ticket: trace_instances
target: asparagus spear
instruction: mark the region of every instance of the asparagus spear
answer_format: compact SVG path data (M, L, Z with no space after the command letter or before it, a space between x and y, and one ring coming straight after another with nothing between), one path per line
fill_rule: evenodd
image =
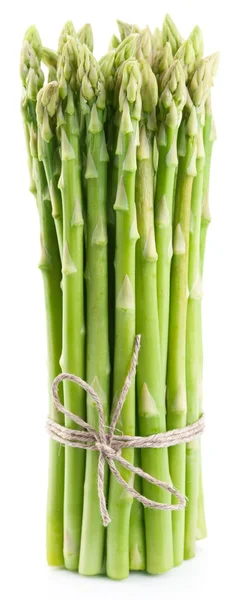
M63 256L62 261L63 285L63 344L62 365L63 370L84 378L85 374L84 366L85 338L83 287L83 228L80 151L79 144L79 127L76 94L78 90L77 81L77 48L74 38L68 36L67 41L63 44L58 66L58 76L60 100L57 118L58 129L61 141L61 149L62 169L59 184L62 193L63 211ZM65 456L64 526L64 557L66 569L78 570L82 517L85 452L76 448L66 447ZM64 381L64 397L66 409L84 418L85 414L85 395L83 390L69 381ZM75 423L66 417L65 423L68 427L77 428Z
M161 366L160 340L158 322L157 291L157 255L155 241L154 222L153 157L153 133L152 129L153 121L149 117L155 109L157 102L158 94L156 78L147 63L142 64L142 75L143 79L142 92L142 114L140 134L140 144L137 155L138 160L136 186L136 196L137 220L140 237L137 243L136 263L137 273L136 299L137 313L137 330L141 335L141 345L137 373L138 412L140 433L143 437L166 430L165 397L163 378ZM149 509L145 509L146 549L146 568L149 573L159 573L169 570L173 565L171 513L166 511L156 511ZM143 469L160 480L169 481L168 453L166 449L148 449L141 452ZM144 480L143 485L144 495L159 502L170 503L170 494L154 487Z
M40 228L41 256L39 267L42 271L46 312L46 322L48 358L49 410L49 416L59 424L63 425L63 416L53 406L51 395L51 383L59 372L59 363L62 347L62 295L60 287L61 273L61 265L54 223L51 212L51 205L43 166L40 161L39 150L37 142L38 132L36 114L36 105L37 93L43 84L43 74L40 67L41 49L41 42L36 28L32 27L27 30L23 44L21 56L21 75L24 88L24 95L22 101L22 110L25 131L32 191L35 195L39 214ZM50 440L49 449L49 464L47 510L47 561L50 566L63 566L63 498L64 476L64 448L54 440Z
M193 183L191 214L192 225L190 233L189 260L189 270L188 277L189 291L187 318L186 352L187 407L187 424L191 424L197 420L202 412L202 355L201 332L201 279L200 242L201 220L205 158L203 136L203 125L205 113L204 104L209 95L217 65L216 54L207 59L201 60L189 84L190 93L194 100L198 112L199 126L197 160L197 175ZM186 494L189 499L185 515L185 546L184 555L186 559L195 556L195 540L196 534L199 488L200 456L199 439L187 444L186 463Z
M200 106L204 100L209 84L209 66L207 61L202 61L199 71L193 76L190 91L191 96L188 100L185 111L185 118L182 123L179 150L180 154L174 222L174 231L173 256L171 278L170 326L169 333L168 366L168 388L167 392L168 412L168 425L170 429L184 426L186 422L186 378L185 373L186 339L187 298L186 291L188 283L188 253L190 220L191 198L193 179L196 175L197 138L199 126L196 108ZM185 445L169 449L170 468L173 484L183 491L185 484ZM174 547L174 564L180 564L183 559L184 513L172 514Z
M200 265L201 277L203 277L203 272L207 232L211 219L209 208L209 191L210 173L212 150L213 144L216 138L215 124L213 120L211 104L211 95L209 95L205 105L205 123L203 133L205 156L205 162L203 180L203 197L201 221L200 244ZM198 511L197 528L196 539L202 539L207 536L207 532L205 515L204 502L203 483L201 461L201 455L200 457L200 475L199 490ZM203 359L202 352L202 318L200 313L200 350L199 348L200 356L199 360L202 368ZM202 408L200 404L200 412L201 414Z
M187 396L187 424L191 424L197 421L199 417L199 411L202 381L201 380L202 374L199 368L199 307L201 300L200 250L200 228L202 201L203 179L205 157L203 141L203 127L204 105L198 108L199 131L198 135L196 168L197 174L194 180L192 191L191 210L191 221L189 247L188 285L189 291L187 314L186 345L186 374ZM185 515L185 532L184 555L185 560L195 555L195 543L197 519L198 499L199 467L199 440L194 440L187 445L186 454L186 492L188 499ZM195 72L194 76L190 84L190 91L195 79L198 79L198 86L201 82L199 80L201 77L202 67L201 62L199 67Z
M107 178L107 226L108 248L108 293L109 341L110 359L111 365L113 364L114 346L114 324L115 302L115 283L114 264L115 242L115 212L113 208L115 200L118 180L118 167L115 154L117 139L115 129L113 103L113 94L115 75L115 67L114 63L115 57L115 52L110 51L106 56L102 63L101 70L104 76L105 81L106 99L106 110L107 114L106 123L106 136L109 158ZM110 386L112 391L112 372L110 375Z
M205 153L205 165L204 169L203 190L203 199L202 208L201 225L200 248L201 274L203 274L206 240L207 232L211 219L209 208L209 191L210 173L212 152L213 144L216 139L215 125L213 120L211 104L211 99L210 94L207 100L205 108L205 123L204 127L203 134Z
M107 206L108 238L108 262L109 284L109 326L110 352L111 364L113 363L114 345L114 330L115 326L114 321L115 291L115 278L113 261L113 257L115 252L116 236L116 220L114 206L117 191L118 181L118 156L116 153L119 130L120 116L118 109L114 109L114 96L117 68L120 72L125 61L136 53L138 35L128 35L115 51L110 52L104 57L99 62L105 80L107 107L107 115L108 127L107 131L108 149L110 159L108 173L108 191Z
M114 207L116 211L116 245L115 266L116 296L115 329L114 378L114 398L117 402L130 364L134 344L135 330L135 246L138 235L136 227L135 198L136 150L136 134L141 108L141 98L140 94L141 76L137 61L131 60L126 62L116 88L119 92L119 98L116 90L116 104L119 108L121 116L117 149L119 161L119 176L117 193ZM112 520L108 527L107 536L107 573L111 578L122 579L128 576L129 570L129 525L132 501L132 497L122 489L114 477L110 475L109 504L109 512ZM117 426L119 430L128 435L134 435L135 429L135 387L133 381L129 391ZM133 463L134 454L132 449L125 449L121 453L129 462ZM132 481L132 474L121 468L121 475L127 482Z
M184 427L186 423L186 413L187 409L186 400L185 355L186 322L187 308L188 250L192 186L193 179L196 174L196 140L198 128L196 109L193 103L188 102L185 108L183 121L180 128L182 142L181 155L179 162L174 217L173 250L171 273L170 300L169 335L168 348L167 385L167 423L168 429ZM169 448L170 473L173 485L183 493L185 493L185 444ZM174 511L172 515L173 535L174 565L182 564L183 559L184 537L184 511ZM177 500L172 498L173 503Z
M173 202L174 184L176 169L178 163L177 156L177 139L179 124L181 120L182 112L186 99L186 91L184 71L179 61L174 61L163 77L160 86L161 92L159 102L159 129L158 133L159 155L155 201L155 225L156 247L158 256L157 269L157 283L158 305L159 329L161 344L162 375L165 385L166 377L168 338L169 315L170 273L172 253L172 222Z
M108 153L107 152L104 128L105 106L105 93L104 80L97 63L87 46L83 45L80 49L79 54L80 104L86 118L87 167L85 175L87 179L87 249L86 253L87 319L87 333L86 364L87 380L98 393L102 401L105 417L107 424L109 416L109 375L110 371L108 339L108 290L107 255L107 207L106 194ZM101 573L103 565L104 551L104 530L99 508L99 500L96 486L98 466L98 454L88 450L86 458L86 467L84 491L84 503L79 572L86 575L93 575ZM98 428L98 414L92 398L87 396L87 422L96 429Z

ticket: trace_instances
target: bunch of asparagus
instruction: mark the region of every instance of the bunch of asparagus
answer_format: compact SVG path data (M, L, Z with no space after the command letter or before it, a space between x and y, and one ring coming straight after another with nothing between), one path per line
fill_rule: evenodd
M22 109L32 193L35 197L40 221L41 256L39 265L43 276L47 326L50 418L63 425L64 417L54 409L50 391L52 382L61 369L85 379L100 396L107 424L119 397L131 360L136 332L141 334L141 347L136 377L131 386L117 426L118 433L146 436L194 423L202 414L202 343L201 318L202 280L207 229L210 221L208 198L211 156L215 133L211 107L211 89L218 62L218 54L203 58L203 44L201 30L196 26L185 42L170 18L166 16L161 31L118 22L120 39L113 35L107 54L98 62L93 55L93 38L91 26L86 24L78 33L69 21L61 32L57 53L43 46L36 28L30 26L25 35L21 53ZM124 579L131 570L145 570L150 573L163 573L195 555L195 540L206 536L199 439L167 449L122 450L123 456L158 479L172 484L188 498L186 510L171 512L145 508L122 488L113 476L105 475L105 489L111 521L106 531L102 523L97 490L98 453L63 446L51 439L47 512L47 558L49 565L65 567L85 575L107 574L111 578ZM94 428L98 428L97 410L92 398L71 382L65 380L61 399L67 409L87 420ZM165 503L178 502L169 494L121 468L123 478L150 499ZM64 425L73 429L78 426L67 418Z

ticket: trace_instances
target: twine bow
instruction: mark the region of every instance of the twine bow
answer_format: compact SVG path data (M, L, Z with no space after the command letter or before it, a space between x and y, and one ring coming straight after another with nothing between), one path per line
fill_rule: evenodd
M140 347L141 335L136 335L134 349L129 371L127 375L107 433L104 414L101 401L94 389L79 377L66 373L62 373L55 378L52 385L52 394L55 408L80 426L84 430L76 430L61 426L48 417L46 427L47 431L54 440L68 446L99 452L97 488L103 525L107 526L111 520L107 509L104 488L104 471L106 461L110 470L122 487L133 497L142 503L144 507L162 510L180 510L186 507L186 497L173 486L156 478L130 463L121 456L121 448L162 448L188 442L202 434L204 429L204 421L203 416L194 424L181 429L174 430L152 435L147 437L115 435L115 429L136 369ZM99 432L77 415L64 408L59 399L58 392L59 382L68 380L76 383L91 395L96 404L99 421ZM134 489L121 475L115 464L115 461L134 474L139 476L154 485L167 491L177 498L178 504L164 504L147 498Z

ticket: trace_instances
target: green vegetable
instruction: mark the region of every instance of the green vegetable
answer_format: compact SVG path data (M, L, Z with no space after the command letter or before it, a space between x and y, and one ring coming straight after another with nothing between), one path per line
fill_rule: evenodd
M116 237L115 278L116 282L114 370L113 393L114 400L117 401L127 374L133 350L136 327L135 320L135 247L138 236L136 221L135 194L136 160L136 138L141 110L141 74L137 61L133 60L126 63L119 78L119 98L116 91L116 105L119 106L120 120L118 141L116 151L118 158L118 186L114 208L116 212ZM128 576L129 570L129 526L132 502L132 498L119 484L111 474L109 493L109 512L112 520L108 527L107 536L107 573L111 578L122 579ZM135 430L135 387L133 381L128 393L117 428L125 434L134 436ZM130 462L134 462L134 452L131 448L122 450L123 457ZM133 484L133 476L131 472L121 469L121 474L127 482Z
M39 266L43 275L47 331L49 390L49 415L63 440L62 426L72 429L71 439L76 441L77 424L55 409L51 396L51 384L61 369L86 381L97 393L101 401L105 422L106 444L113 439L107 433L131 363L136 334L141 334L141 344L136 371L115 429L115 434L129 436L147 436L197 423L202 414L203 353L201 292L207 231L210 219L208 198L212 149L215 137L210 92L218 64L217 53L203 59L203 36L196 25L185 42L170 17L166 15L160 31L118 20L119 36L112 35L107 53L98 62L93 55L93 33L90 23L76 31L71 20L65 24L60 34L57 51L43 45L34 25L27 30L22 47L20 68L23 90L21 105L30 178L30 189L36 200L40 226L41 257ZM110 454L106 453L103 489L110 518L107 530L103 525L99 502L99 452L90 445L80 449L74 441L62 445L50 439L47 514L47 562L53 566L64 566L83 575L106 575L118 580L128 577L130 571L146 571L152 574L162 573L194 556L196 540L206 537L200 439L166 448L126 447L117 450L126 460L187 497L186 509L169 511L146 508L121 486L107 466ZM65 376L59 398L66 409L86 420L93 432L99 430L99 418L95 400ZM118 455L114 460L122 478L143 496L161 504L179 504L178 497L134 474L118 463Z
M97 62L84 44L80 50L78 74L80 81L80 108L85 115L86 123L86 136L87 162L85 176L87 180L87 243L85 276L86 280L87 300L87 334L86 357L86 372L87 380L100 397L104 408L105 419L107 424L109 417L109 377L110 371L108 337L108 298L107 243L107 170L108 155L106 145L104 127L105 95L104 81ZM98 461L98 454L88 450L86 460L86 467L84 491L84 503L80 559L79 572L86 575L93 575L101 573L103 564L105 533L99 509L99 502L96 484L97 479ZM98 414L92 398L87 396L87 422L98 430ZM105 491L107 491L107 477Z
M27 148L31 186L31 190L35 196L39 215L41 252L39 267L42 272L43 279L46 314L48 378L49 382L49 416L62 426L63 418L62 414L56 411L53 405L51 395L51 383L59 372L59 361L62 349L62 295L60 287L61 277L61 265L55 227L51 207L50 196L43 165L41 161L42 155L38 142L38 136L39 132L37 123L36 108L37 93L43 84L44 78L40 65L41 53L41 43L38 32L34 27L30 27L26 32L22 48L20 69L24 91L21 105ZM63 499L64 477L64 448L54 440L50 440L49 451L49 463L47 513L47 561L50 566L62 566L64 562L63 555Z
M157 282L158 304L159 329L161 344L162 372L165 384L166 376L167 360L169 313L170 276L172 253L172 230L174 186L176 170L178 164L177 151L177 140L178 130L183 108L186 101L186 90L184 72L180 62L174 61L166 72L162 79L160 87L161 92L159 100L159 107L158 144L159 156L155 200L155 226L156 248L158 256L157 267Z
M135 571L141 571L145 570L146 566L145 534L144 521L144 510L142 504L135 499L133 499L130 518L129 543L129 569ZM142 493L142 483L141 478L137 475L135 475L134 482L134 488L140 493ZM141 459L140 450L135 449L134 456L134 465L141 468Z
M80 151L79 141L80 133L76 100L77 90L77 48L74 38L69 37L62 47L58 65L59 98L59 104L57 116L57 124L61 145L61 153L62 169L58 185L61 190L63 207L63 249L62 266L63 280L62 284L63 294L63 348L61 364L63 371L72 373L83 378L85 377L85 333L83 283L83 229ZM64 557L66 569L78 570L82 519L85 452L76 448L66 447L65 456L64 518ZM68 381L64 381L64 402L67 409L83 418L85 417L85 392L78 386ZM65 425L74 429L78 426L66 417Z
M188 252L192 187L194 178L196 174L196 159L198 126L196 108L192 106L185 106L183 120L181 127L181 135L184 145L180 151L175 202L173 237L173 252L171 274L168 356L167 381L167 429L181 428L185 426L187 409L185 368L186 358L186 329L187 307L188 265ZM185 493L185 444L169 448L170 475L174 486L183 493ZM184 548L184 511L174 511L172 515L174 562L175 566L182 563ZM176 503L174 496L171 501Z
M166 430L165 399L165 388L161 362L160 342L158 322L157 289L157 256L155 240L154 225L153 154L153 129L157 125L153 117L157 100L157 83L154 75L147 63L142 66L143 83L142 88L142 115L140 133L140 143L137 154L138 162L136 186L136 200L138 229L140 237L137 243L137 285L136 289L137 321L137 330L141 335L141 347L139 355L137 376L138 412L140 435L145 436ZM170 512L145 509L146 553L146 568L149 573L159 573L169 570L173 564L171 516ZM169 482L169 474L167 449L147 449L141 451L142 461L142 468L158 479ZM162 503L169 503L171 498L169 493L153 486L144 480L143 485L143 491L145 496Z

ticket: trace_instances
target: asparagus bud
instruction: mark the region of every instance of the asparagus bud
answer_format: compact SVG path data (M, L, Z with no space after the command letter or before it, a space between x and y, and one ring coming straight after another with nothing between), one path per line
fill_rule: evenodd
M116 50L116 48L120 45L120 41L118 37L114 34L111 38L108 48L108 51L115 50Z
M50 68L51 67L55 67L53 68L57 69L58 55L56 52L46 47L43 47L42 50L42 59L45 65Z
M58 48L58 53L61 55L65 44L70 36L75 39L77 39L77 35L73 24L72 21L67 21L63 28L59 37Z
M185 75L185 80L187 81L188 79L192 74L194 70L196 62L196 57L194 47L191 39L188 39L181 45L176 53L175 58L176 59L180 61L184 69Z
M198 26L195 26L188 39L192 42L195 54L196 59L196 63L198 63L201 59L203 56L204 47L203 40L202 32Z
M69 86L73 91L77 91L78 87L77 79L78 57L78 50L76 38L68 36L67 40L64 44L59 59L57 71L57 77L59 84L59 91L60 95L63 99L67 97Z
M168 42L170 43L172 49L173 55L175 55L178 49L184 41L172 20L168 14L165 17L163 24L162 31L162 39L163 47L167 41Z
M21 52L20 65L20 73L23 85L26 90L27 95L30 100L36 101L37 94L39 90L42 86L44 82L44 75L41 66L39 57L36 53L33 47L27 39L24 39Z
M137 42L136 57L139 59L145 59L150 63L148 64L152 65L153 59L153 37L149 28L150 27L147 27L141 31L138 38Z
M122 41L116 50L115 59L115 65L117 69L125 60L126 60L136 55L137 46L139 38L139 34L134 33L132 34L131 34Z
M39 61L41 60L42 56L42 50L43 52L42 44L39 33L38 32L35 26L33 25L28 28L25 34L24 39L24 40L28 41L29 44L36 55Z
M121 41L122 41L132 33L139 33L140 30L139 29L136 25L132 25L127 23L120 20L117 20L118 27L121 39Z
M160 80L162 74L169 68L173 61L173 57L171 45L167 41L163 48L156 52L153 63L153 70L158 80Z
M94 41L93 38L93 33L92 28L90 24L86 24L78 31L77 36L77 37L80 43L84 44L88 47L91 52L93 52Z
M162 33L158 27L156 27L156 29L154 31L153 36L154 52L159 51L163 48Z
M180 61L174 59L174 61L161 80L161 94L159 100L160 118L169 126L173 128L177 125L187 98L187 92L184 77L184 70Z

